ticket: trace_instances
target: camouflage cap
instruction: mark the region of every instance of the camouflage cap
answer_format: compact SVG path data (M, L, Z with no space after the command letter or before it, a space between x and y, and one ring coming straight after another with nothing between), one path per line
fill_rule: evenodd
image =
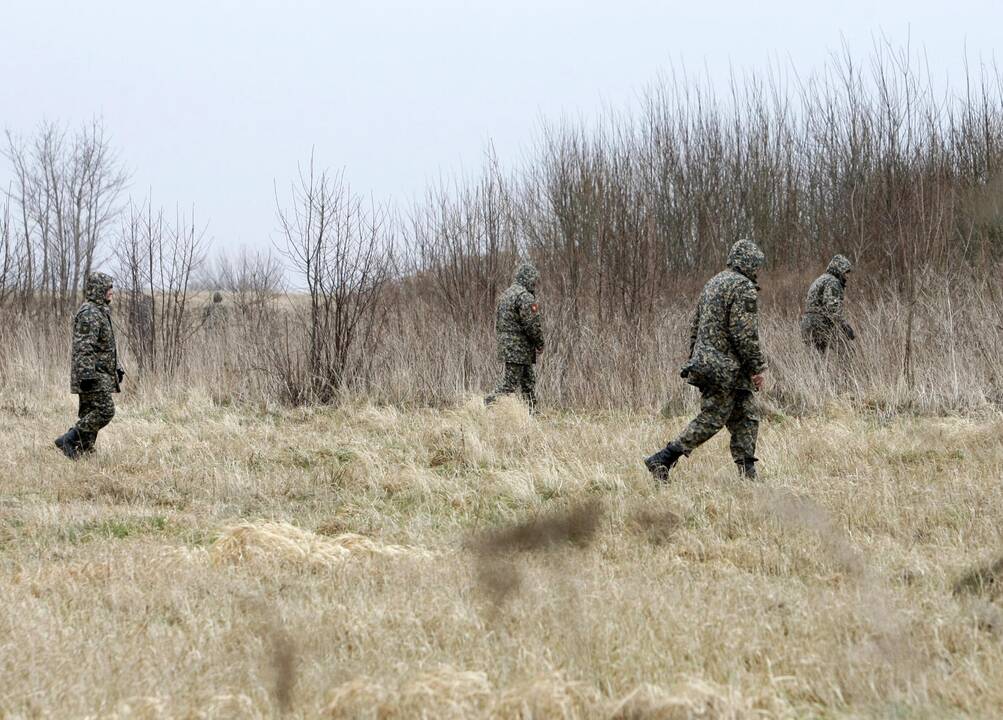
M535 292L535 289L540 277L539 272L531 262L523 262L517 268L515 274L515 282L521 285L531 292Z
M755 278L757 272L765 262L765 255L755 242L747 239L737 241L732 247L727 258L727 267L742 273L751 279Z
M92 302L99 303L104 303L107 291L114 286L113 278L108 274L101 272L92 272L87 276L84 287L84 298Z
M827 272L839 278L843 278L852 271L853 267L852 262L842 254L838 254L833 257L828 266Z

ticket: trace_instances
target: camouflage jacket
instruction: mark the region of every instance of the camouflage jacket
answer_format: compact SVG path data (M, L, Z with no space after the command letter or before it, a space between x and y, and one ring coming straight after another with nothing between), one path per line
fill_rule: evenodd
M514 283L501 295L497 306L496 321L497 357L500 362L526 365L535 363L537 354L544 346L542 326L542 314L534 294L539 275L533 266L526 263L518 269Z
M112 285L111 278L103 273L92 273L87 280L84 291L85 299L74 317L72 331L71 392L78 394L84 392L119 392L118 372L119 367L116 344L109 306L105 298L107 291Z
M850 262L842 256L836 256L829 265L826 272L812 283L807 294L805 316L810 323L823 329L838 328L847 334L851 334L850 327L845 318L843 307L846 277L850 270Z
M764 371L766 366L760 344L758 329L758 291L754 281L755 271L762 262L762 253L749 241L741 241L755 249L753 260L747 263L729 261L730 268L718 274L704 286L691 327L690 340L690 357L680 373L690 383L700 388L718 388L748 390L754 389L751 377Z

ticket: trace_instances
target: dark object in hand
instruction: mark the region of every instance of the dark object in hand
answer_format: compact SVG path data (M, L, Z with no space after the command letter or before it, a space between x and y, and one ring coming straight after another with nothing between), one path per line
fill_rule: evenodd
M852 341L855 340L856 335L852 327L847 326L845 329L845 333L848 339Z
M118 383L121 384L126 374L123 368L120 367L116 369L117 379Z

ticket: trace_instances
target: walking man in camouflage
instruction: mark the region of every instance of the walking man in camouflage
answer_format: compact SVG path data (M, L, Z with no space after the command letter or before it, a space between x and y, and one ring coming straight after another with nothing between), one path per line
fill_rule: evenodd
M741 478L756 479L755 457L759 420L752 392L762 389L766 367L760 345L758 329L758 299L757 272L764 262L764 255L756 244L748 240L739 240L731 249L727 262L728 268L711 279L703 289L691 327L689 359L682 368L681 376L701 391L701 412L674 441L645 460L645 465L658 482L666 482L670 471L682 456L689 456L694 449L711 438L723 427L727 427L731 435L730 451Z
M544 346L540 308L535 296L539 273L533 265L527 262L518 266L513 284L502 294L498 303L496 317L497 355L500 362L504 363L504 376L496 391L484 400L489 405L495 401L499 395L521 391L531 411L536 409L535 378L534 365Z
M842 255L836 255L830 262L825 274L816 279L811 285L807 295L806 308L801 324L802 337L807 346L814 347L819 354L824 354L833 343L844 338L851 341L855 339L855 333L844 317L843 305L844 295L848 275L852 270L852 264L849 259Z
M79 396L78 422L55 441L55 445L71 460L94 450L98 432L110 422L115 412L112 394L120 391L120 385L125 373L118 360L110 307L113 293L113 280L106 274L97 271L87 277L84 289L85 300L76 313L73 323L71 370L71 392Z

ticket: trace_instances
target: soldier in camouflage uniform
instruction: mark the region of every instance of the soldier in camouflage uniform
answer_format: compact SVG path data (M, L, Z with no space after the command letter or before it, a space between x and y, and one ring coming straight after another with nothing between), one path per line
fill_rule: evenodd
M118 360L110 309L113 287L112 277L96 271L88 276L84 288L85 300L76 313L73 323L71 374L71 391L79 396L78 422L64 434L55 440L55 445L71 460L94 450L98 432L110 422L115 412L112 394L120 391L120 384L125 373Z
M801 322L802 336L806 344L816 349L820 354L824 354L830 345L844 338L852 341L855 337L854 331L845 319L843 311L843 299L848 276L852 269L852 264L849 259L842 255L836 255L830 262L826 272L812 283L808 292L805 313Z
M731 454L741 477L756 480L755 458L759 420L752 392L761 389L766 366L760 346L758 330L758 288L755 277L765 258L756 243L742 239L732 247L728 259L728 269L718 274L704 286L691 327L689 358L680 375L702 392L701 412L678 437L657 453L645 459L645 465L658 481L665 482L669 472L683 455L689 456L694 449L711 438L723 427L727 427L731 435Z
M541 311L534 295L540 274L531 263L521 263L516 272L514 282L502 295L497 306L496 321L497 351L498 360L504 364L503 380L494 393L485 398L485 403L489 405L500 395L521 391L531 411L535 411L536 404L534 363L544 346Z
M228 320L229 310L223 301L223 294L217 290L213 295L211 303L204 308L202 312L202 317L203 325L207 332L219 331L226 326Z

